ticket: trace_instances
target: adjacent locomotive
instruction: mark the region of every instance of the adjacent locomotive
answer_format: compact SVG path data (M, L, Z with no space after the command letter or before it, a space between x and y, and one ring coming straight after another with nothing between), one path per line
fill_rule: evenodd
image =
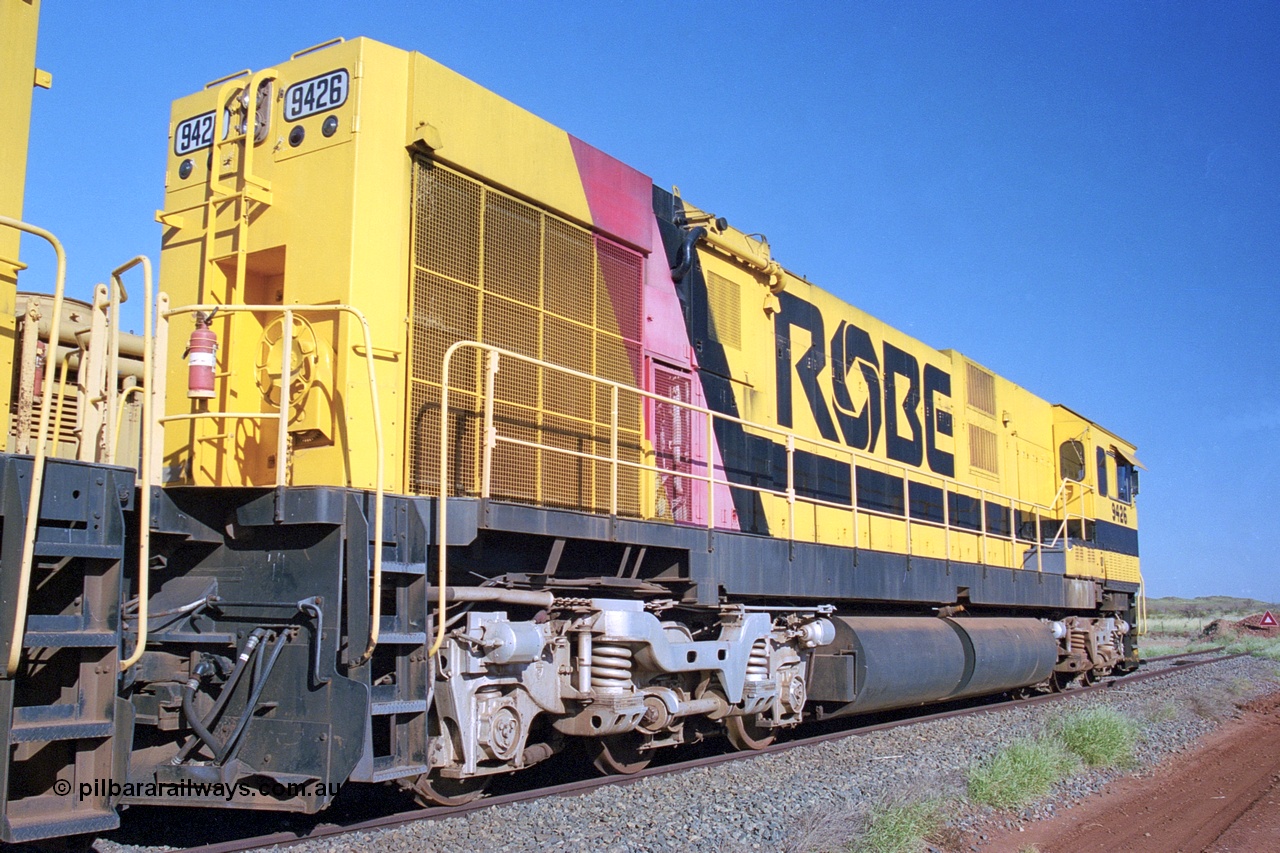
M423 56L358 38L310 48L273 67L221 79L173 104L157 297L143 342L142 382L102 379L112 394L142 398L136 466L116 466L78 432L76 461L4 455L3 603L19 628L4 648L18 661L0 683L11 748L0 777L0 838L13 841L110 828L121 805L165 801L197 806L318 811L348 782L394 782L435 803L475 797L493 775L519 771L578 743L603 771L633 772L663 748L721 735L739 749L759 748L799 722L1087 679L1137 665L1134 635L1140 600L1134 446L1065 407L1049 404L953 350L932 350L780 267L765 242L655 186L647 177ZM48 472L32 514L30 473ZM33 351L17 354L19 387ZM47 391L23 417L53 405ZM86 389L75 411L95 410Z

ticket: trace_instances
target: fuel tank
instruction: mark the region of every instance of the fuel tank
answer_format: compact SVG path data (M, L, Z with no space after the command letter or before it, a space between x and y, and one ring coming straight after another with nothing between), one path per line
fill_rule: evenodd
M835 616L837 635L833 643L818 649L812 664L808 701L820 706L816 715L820 719L926 704L1030 686L1048 678L1058 658L1058 647L1049 623L1036 619L1020 618L844 617Z

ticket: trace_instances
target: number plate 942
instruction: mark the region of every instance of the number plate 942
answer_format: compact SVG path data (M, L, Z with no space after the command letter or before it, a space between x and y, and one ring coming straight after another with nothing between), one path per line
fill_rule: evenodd
M291 85L285 92L284 118L288 121L295 121L311 115L335 109L345 103L349 89L349 76L346 69L338 69Z
M215 112L211 111L186 119L178 124L174 132L174 151L176 155L182 156L205 147L210 147L213 143L215 123Z

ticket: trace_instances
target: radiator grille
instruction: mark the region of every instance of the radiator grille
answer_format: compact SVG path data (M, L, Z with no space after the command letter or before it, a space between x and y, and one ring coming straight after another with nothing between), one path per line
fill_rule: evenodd
M994 418L996 412L995 383L993 375L971 363L967 363L967 399L968 405Z
M406 452L407 480L413 493L435 494L439 487L439 420L443 354L457 340L477 340L631 386L639 383L643 259L639 253L441 165L422 160L415 162L410 324L411 409ZM597 383L504 358L495 381L495 425L499 435L533 443L537 448L499 443L493 455L492 497L595 512L610 509L611 465L542 449L551 447L607 456L610 451L611 394ZM477 495L480 489L483 367L472 351L451 361L449 484L452 495ZM642 405L638 394L619 392L619 456L636 464L641 458ZM618 512L639 515L639 478L637 470L619 465Z
M996 434L979 426L969 424L968 428L970 455L970 463L972 467L994 474L998 474L998 439Z

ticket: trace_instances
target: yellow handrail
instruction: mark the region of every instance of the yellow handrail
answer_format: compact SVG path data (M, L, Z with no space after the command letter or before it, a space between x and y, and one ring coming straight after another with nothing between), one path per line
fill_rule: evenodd
M617 514L617 467L676 476L707 484L707 528L714 529L714 490L718 486L776 496L788 502L788 537L794 537L794 507L797 500L809 505L852 511L855 531L859 513L904 521L910 554L910 530L913 523L946 529L949 555L951 522L944 513L944 524L911 517L909 487L912 478L937 482L946 487L968 490L1003 501L1013 514L1016 508L1036 512L1036 546L1043 543L1040 527L1041 512L1052 513L1053 508L963 483L945 476L922 471L910 472L906 467L828 440L809 438L781 428L749 421L701 406L555 364L503 348L473 341L459 341L447 348L442 360L440 433L439 438L439 498L437 504L438 615L436 635L428 654L435 654L443 644L446 617L447 549L448 450L450 369L454 354L465 347L487 353L485 382L484 443L480 496L489 497L492 450L497 442L543 450L571 457L607 463L612 467L610 509ZM610 457L535 442L496 434L493 425L493 377L499 366L499 357L507 357L566 375L580 378L612 389ZM653 465L618 458L617 392L623 391L707 417L706 475L689 472L675 472ZM787 447L788 478L786 491L716 479L712 420L731 423L783 437ZM849 458L851 467L851 493L849 505L795 493L794 455L797 441ZM855 469L858 460L904 471L904 507L901 515L858 506ZM1019 541L1016 520L1011 516L1008 535L987 534L985 520L981 531L959 530L1015 543ZM1037 546L1037 566L1042 566L1040 550Z
M115 440L116 444L112 450L112 458L114 458L115 453L118 448L119 434L122 426L124 410L127 405L130 395L144 391L144 386L135 385L126 389L120 399L116 410L115 423Z
M18 670L23 647L30 585L43 484L46 450L45 444L49 425L51 409L47 404L53 393L53 370L47 370L44 377L43 397L46 402L41 408L26 519L9 657L5 669L6 677L13 677ZM48 353L56 353L63 304L66 262L64 250L59 240L48 230L0 214L0 224L44 239L52 245L56 258L55 287L49 336Z
M353 306L344 304L300 304L283 306L278 304L223 305L195 304L162 310L159 315L166 320L173 316L198 312L209 313L216 309L223 314L278 312L283 318L282 360L280 412L275 416L279 423L277 443L276 487L287 485L287 453L292 346L291 341L294 314L321 312L346 313L354 317L361 325L373 417L376 463L374 533L371 601L371 626L366 650L352 664L359 667L370 659L377 645L380 634L382 558L384 519L385 467L384 441L376 374L375 356L369 324L363 313ZM218 412L214 411L161 416L155 420L157 424L202 419L259 419L273 416L262 412Z
M150 394L144 392L142 406L141 457L138 479L140 483L138 538L138 581L137 640L133 652L119 664L122 672L136 664L144 652L148 628L149 569L150 555L152 404ZM142 266L144 281L143 377L147 387L151 385L153 370L153 280L150 259L139 254L111 272L113 297L117 288L124 293L121 276L136 266ZM113 361L113 373L108 378L108 387L114 392L117 381L116 366ZM113 309L112 322L113 334L118 340L119 318ZM115 437L113 433L111 448L113 462ZM118 358L118 343L112 348Z

